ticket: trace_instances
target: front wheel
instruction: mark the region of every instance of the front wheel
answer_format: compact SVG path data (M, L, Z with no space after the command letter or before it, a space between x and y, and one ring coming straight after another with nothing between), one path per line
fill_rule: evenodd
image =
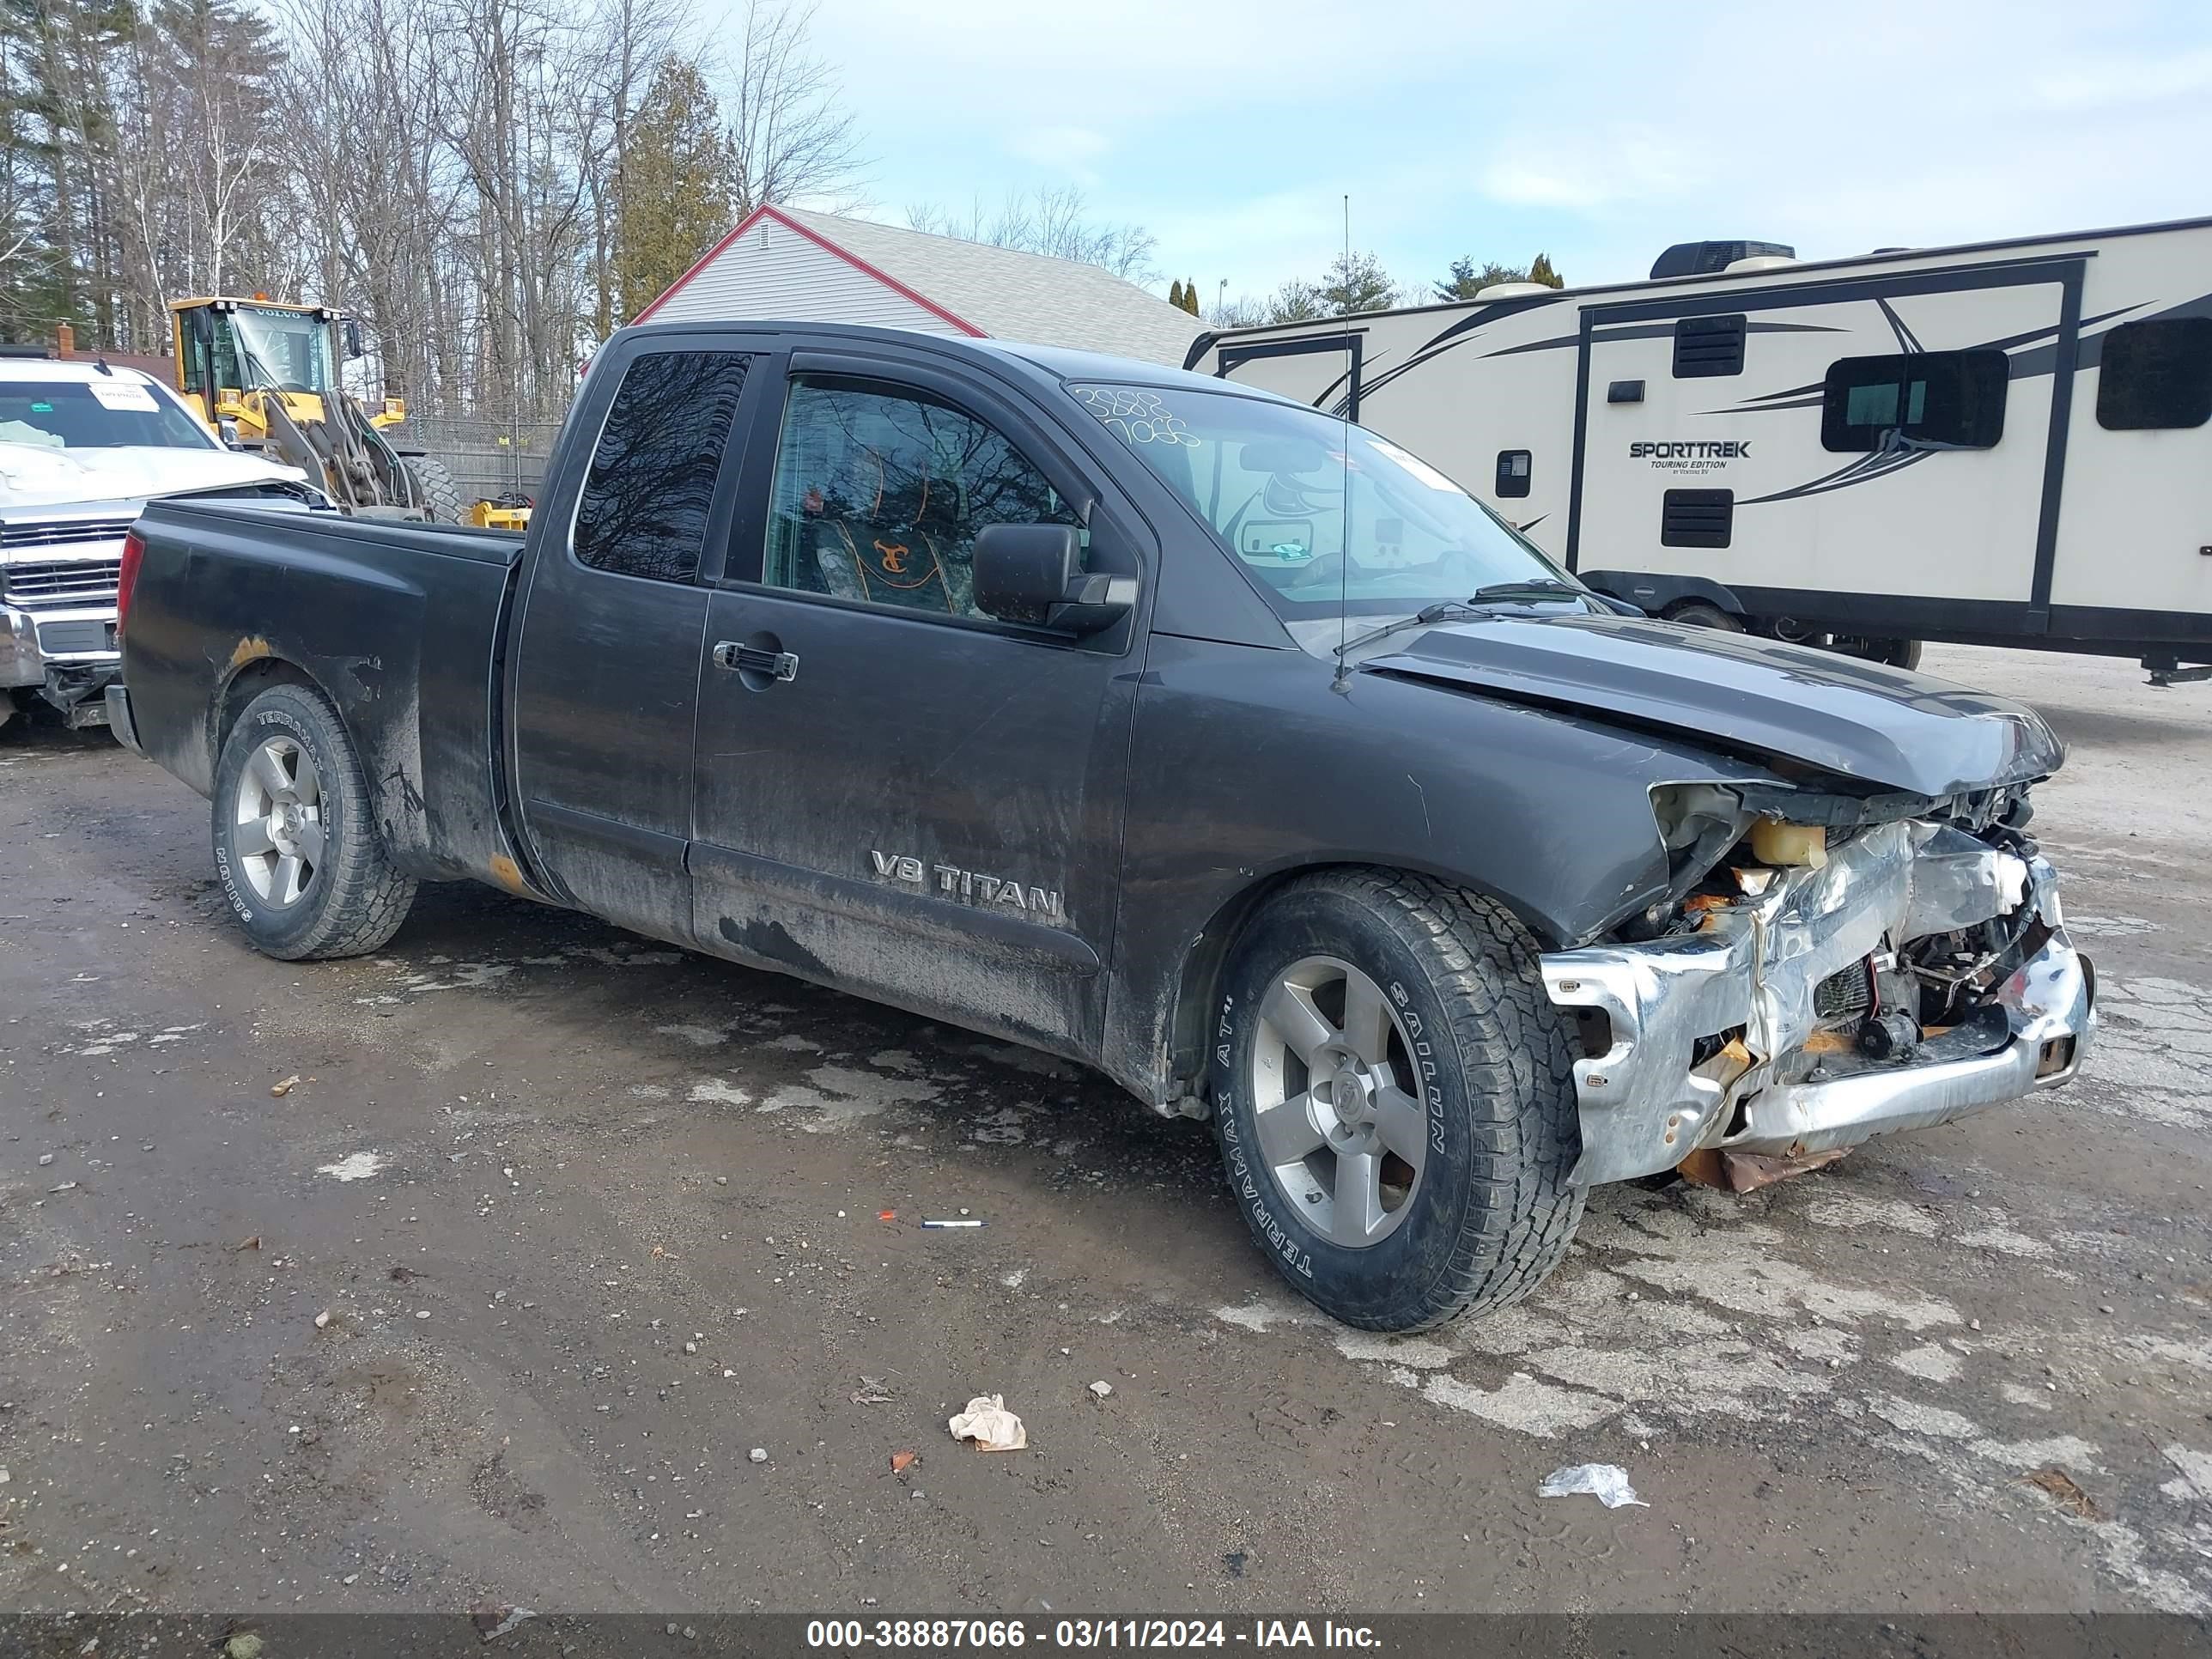
M459 525L464 522L465 514L459 489L446 465L428 456L404 457L400 464L409 480L416 502L434 522Z
M351 742L331 706L312 689L288 684L264 690L249 703L225 741L217 765L212 803L214 857L222 889L255 949L282 960L338 957L374 951L392 937L410 907L417 884L391 864L372 818L367 782Z
M1352 871L1303 879L1271 901L1235 948L1218 1013L1212 1077L1216 1124L1231 1187L1255 1238L1294 1287L1338 1320L1368 1329L1410 1331L1509 1305L1529 1293L1562 1259L1583 1206L1568 1178L1579 1151L1577 1107L1565 1021L1546 998L1530 936L1503 907L1459 889L1395 872Z

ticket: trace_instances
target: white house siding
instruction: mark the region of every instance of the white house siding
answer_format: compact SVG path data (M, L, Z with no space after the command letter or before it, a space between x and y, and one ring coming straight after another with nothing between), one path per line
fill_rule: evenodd
M861 324L952 336L962 332L937 315L785 225L767 219L750 228L668 295L646 321L786 319Z

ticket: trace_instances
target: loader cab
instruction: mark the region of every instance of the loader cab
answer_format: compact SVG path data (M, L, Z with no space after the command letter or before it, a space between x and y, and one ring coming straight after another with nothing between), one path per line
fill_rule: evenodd
M258 294L249 299L207 296L170 303L176 384L209 428L229 447L260 453L304 471L344 512L460 523L468 511L444 465L416 447L398 429L406 412L404 401L389 397L372 413L347 392L341 375L343 361L362 355L358 325L331 308L280 303Z
M265 438L270 424L265 404L270 395L281 396L289 414L312 422L325 418L325 400L340 394L338 356L341 318L328 308L281 304L257 297L191 299L171 304L178 388L196 402L210 425L221 432L228 420L240 440L251 443Z

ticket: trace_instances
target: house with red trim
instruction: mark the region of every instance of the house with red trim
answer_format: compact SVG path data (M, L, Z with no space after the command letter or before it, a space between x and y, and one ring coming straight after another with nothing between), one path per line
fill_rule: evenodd
M1104 352L1180 368L1201 327L1199 320L1143 289L1093 265L788 206L764 206L750 214L636 318L636 321L780 319L864 324L948 336L1000 339Z

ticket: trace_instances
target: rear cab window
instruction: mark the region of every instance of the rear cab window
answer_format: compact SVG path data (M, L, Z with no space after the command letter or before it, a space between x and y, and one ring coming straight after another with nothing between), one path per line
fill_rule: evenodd
M578 562L598 570L665 582L689 583L697 577L717 482L750 357L734 352L662 351L641 356L628 364L593 452L574 520L572 547Z

